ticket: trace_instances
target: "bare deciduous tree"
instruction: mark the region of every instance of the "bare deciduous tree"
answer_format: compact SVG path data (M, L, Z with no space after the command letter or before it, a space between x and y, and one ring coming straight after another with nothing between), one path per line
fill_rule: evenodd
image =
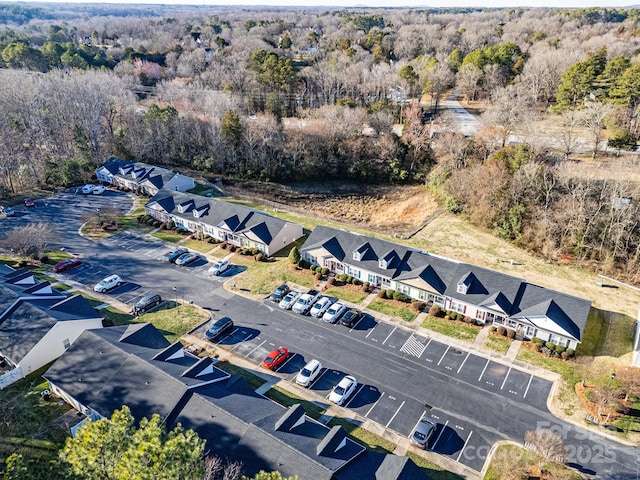
M545 464L552 463L556 463L560 464L564 463L567 455L567 451L564 445L562 437L557 433L549 429L538 429L525 432L525 447L539 455L541 460L540 465L541 469Z
M32 223L22 227L17 227L9 231L6 236L2 241L2 245L6 248L11 250L21 256L30 256L33 258L38 258L43 253L47 251L50 244L57 236L56 226L48 223Z
M588 129L591 135L593 144L593 151L592 158L596 158L598 151L600 142L602 141L606 117L616 109L612 104L601 102L590 102L584 109L580 111L580 118L582 122Z

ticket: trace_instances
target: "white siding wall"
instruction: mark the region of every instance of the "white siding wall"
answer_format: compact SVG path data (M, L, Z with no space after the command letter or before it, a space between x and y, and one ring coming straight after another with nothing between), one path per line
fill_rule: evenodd
M290 223L286 223L282 229L275 236L270 244L266 248L266 255L272 255L289 245L303 235L303 226Z
M97 319L66 321L61 321L57 323L44 336L19 363L25 375L26 375L54 360L63 354L66 349L65 342L67 339L71 345L85 329L89 329L102 328L102 318Z
M177 174L163 187L169 190L184 192L191 189L195 187L195 182L193 178L179 174Z

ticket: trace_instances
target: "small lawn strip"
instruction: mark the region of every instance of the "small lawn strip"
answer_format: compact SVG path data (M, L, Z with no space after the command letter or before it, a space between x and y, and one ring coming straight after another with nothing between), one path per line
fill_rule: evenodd
M452 472L447 471L442 467L410 451L405 454L418 466L426 471L424 472L433 480L461 480L464 478Z
M447 336L465 341L472 342L476 337L479 332L479 329L470 326L431 316L427 316L421 326L424 328L440 333Z
M105 303L104 301L99 300L85 292L78 290L77 293L86 299L91 306L95 308L96 307Z
M503 354L506 354L509 348L510 343L507 339L498 337L494 335L489 335L485 341L483 345L484 347L496 352Z
M576 354L581 355L596 356L598 348L606 333L606 323L605 312L599 309L591 307L582 336L582 342L576 347Z
M241 290L248 291L255 294L265 295L269 294L279 285L286 282L291 282L306 288L310 288L315 284L315 280L308 270L298 270L292 269L287 259L280 259L270 262L256 262L253 257L236 254L229 261L234 265L238 265L244 267L245 271L233 278L236 289ZM225 256L227 251L223 249L216 253L221 256Z
M245 379L245 381L255 390L263 385L268 381L261 377L252 373L251 372L236 365L227 361L221 361L216 364L216 368L217 367L226 372L234 376L239 376Z
M133 322L133 320L136 318L131 315L127 313L120 310L113 306L109 306L99 311L105 317L104 326L110 326L127 325Z
M364 292L360 292L353 290L334 286L322 292L325 295L330 296L334 296L342 300L356 304L360 304L367 296L368 294Z
M68 291L72 289L73 287L68 285L64 283L53 283L52 286L55 289L62 292Z
M408 322L414 321L418 314L407 306L398 305L380 300L374 300L366 307L375 311L392 317L401 319Z
M333 427L339 425L345 429L351 439L363 445L374 452L383 453L391 453L395 449L396 445L392 442L381 437L363 428L352 421L343 418L333 417L327 424L328 427Z
M184 240L180 245L181 247L185 247L197 252L201 253L205 253L213 249L216 245L212 243L209 243L205 241L196 240L192 239Z
M152 236L171 243L176 243L185 238L184 236L170 231L161 230L152 234Z
M147 322L151 323L162 332L165 337L172 343L179 340L180 337L207 319L208 314L192 305L178 305L173 301L165 301L162 304L148 312L136 318L135 322Z
M317 420L324 414L325 409L312 402L305 400L286 390L281 388L276 385L267 391L264 395L269 398L286 407L289 407L296 404L301 404L308 416Z

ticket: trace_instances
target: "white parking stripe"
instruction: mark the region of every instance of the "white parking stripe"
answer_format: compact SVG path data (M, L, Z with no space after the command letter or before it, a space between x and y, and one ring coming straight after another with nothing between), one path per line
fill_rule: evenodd
M403 401L401 405L398 408L394 414L386 425L387 428L391 422L392 422L399 412L401 408L402 408L405 403L405 401Z
M246 355L245 354L245 358L247 358L256 350L261 347L262 347L263 344L266 343L266 340L264 341L253 349Z
M459 461L459 459L461 456L464 450L464 449L468 443L469 439L471 436L473 432L473 429L469 434L457 458L456 457L456 461Z
M438 367L441 363L447 352L449 351L450 347L451 346L447 346L446 350L445 351L442 355L438 363L437 362Z
M292 359L296 356L298 355L294 353L293 355L290 355L288 359L275 370L277 372L282 368Z
M252 334L250 333L248 333L246 337L235 345L231 350L232 351L236 349L239 346L245 341L249 339L250 338ZM257 336L256 338L258 339Z
M509 367L509 369L504 379L500 389L502 390L503 389L508 377L510 372L511 372L512 367Z
M385 392L382 392L382 393L378 399L374 403L366 413L366 414L363 416L368 417L369 414L377 404L380 400L385 394Z
M396 330L397 329L397 325L388 335L382 343L383 346L386 342Z
M378 322L369 332L366 336L365 338L368 338L371 333L376 329L379 324Z
M460 366L457 371L458 374L464 365L466 361L470 354L470 352L468 352L465 358Z
M444 425L444 426L436 439L432 446L432 450L434 449L440 438L446 429L446 428L448 424L448 420L447 420Z
M366 385L362 384L359 389L356 390L356 391L351 397L347 403L343 405L346 409L348 406L354 398L356 398L358 394L362 389Z
M530 386L533 378L533 374L531 374L530 378L525 391L523 397L525 399L528 392Z
M490 359L487 359L487 362L484 367L481 374L480 375L478 379L478 381L480 381L485 372L488 365L490 361Z
M421 420L425 415L426 413L426 409L419 418L419 419L416 423L414 427L411 431L411 434L416 431L419 424Z
M308 388L311 389L314 384L328 371L330 370L326 369L318 375L314 381L309 384Z

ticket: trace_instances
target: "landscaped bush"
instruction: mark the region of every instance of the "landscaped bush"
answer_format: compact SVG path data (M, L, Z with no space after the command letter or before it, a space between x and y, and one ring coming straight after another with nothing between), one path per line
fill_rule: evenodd
M254 260L260 262L265 261L266 256L262 253L257 253L259 254L254 255Z
M323 277L322 273L319 270L315 275L315 277L314 275L316 281L321 281Z
M435 317L442 317L443 315L443 313L441 309L438 305L432 305L430 309L429 310L429 315Z
M461 313L456 313L456 320L461 321L463 321L464 317L465 316Z
M364 282L363 283L363 291L365 292L369 292L370 290L370 282L366 281Z
M345 283L352 283L353 279L354 278L350 275L346 275L345 280L344 278Z
M47 255L43 255L38 259L43 263L48 263L49 261L49 257Z
M229 250L232 252L236 252L237 248L237 246L233 245L231 245Z
M538 337L533 337L531 340L532 343L537 344L542 344L543 342L543 340Z
M466 316L465 315L464 319L463 319L465 323L472 324L476 324L476 319L472 317Z
M316 265L312 264L311 264L309 268L309 270L313 273L314 273L316 269Z
M546 348L552 351L555 351L555 344L551 342L546 342L545 345Z
M252 255L256 255L262 252L258 249L259 248L254 247L252 248L251 249L251 253Z
M321 271L322 275L326 275L325 276L329 274L329 269L326 267L322 267Z
M383 299L386 298L386 291L384 289L380 289L376 294L377 298Z
M305 260L301 259L298 263L297 265L302 269L309 269L311 265L311 263Z
M565 352L568 358L573 358L575 355L575 350L570 348L567 348Z
M389 299L393 299L393 295L395 291L391 289L387 289L386 291L385 289L385 298Z
M224 241L221 245L221 248L226 250L228 246L229 245L225 242Z
M566 348L565 346L559 345L555 345L554 349L556 353L556 354L561 355L564 351L565 353Z
M335 277L329 277L329 278L326 283L326 286L329 287L334 285L336 280Z
M408 301L408 298L404 293L397 291L393 293L393 299L397 301L406 302Z
M162 224L163 223L158 220L154 220L153 225L153 226L157 228L161 226Z
M175 227L176 226L174 221L173 220L169 220L166 225L167 230L173 230Z
M536 352L540 353L543 347L543 344L541 343L533 343L532 346L532 350Z
M503 326L499 326L498 325L497 330L498 335L505 336L506 336L506 328Z
M493 325L489 327L489 331L492 332L496 332L496 326Z
M412 307L415 311L420 312L424 311L426 308L426 302L414 299L411 302Z
M444 318L446 320L451 320L451 317L449 315L445 315Z
M361 280L355 277L353 277L352 280L352 284L358 286L362 284Z
M511 329L508 329L507 332L507 338L511 339L515 339L516 335L516 334L515 330Z

